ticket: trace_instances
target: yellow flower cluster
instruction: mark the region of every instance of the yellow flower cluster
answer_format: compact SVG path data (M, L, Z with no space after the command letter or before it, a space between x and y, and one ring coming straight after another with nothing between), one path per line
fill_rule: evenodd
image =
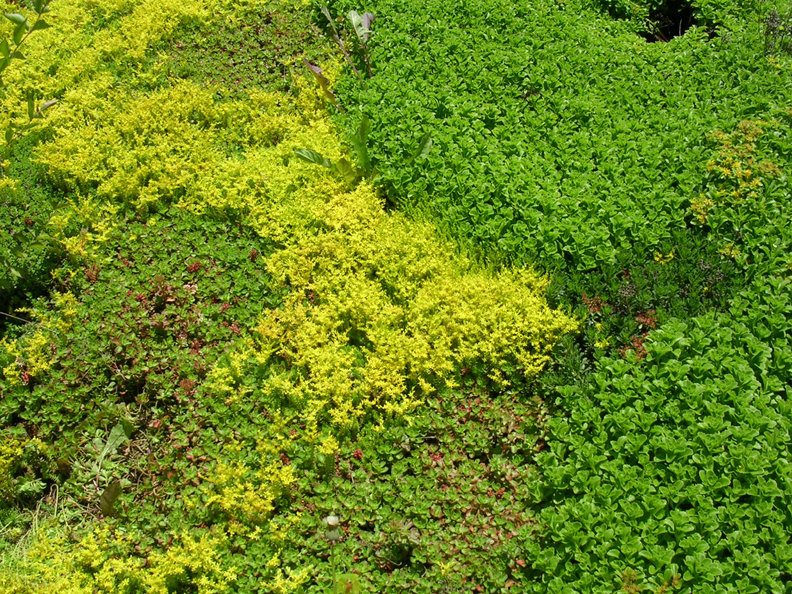
M777 122L757 120L746 120L741 122L732 134L726 134L720 131L713 132L710 137L718 146L717 156L708 162L707 170L716 174L719 186L714 195L715 203L736 203L757 197L765 177L777 177L781 172L775 163L757 158L756 140ZM707 213L712 209L712 205L705 204L700 200L694 202L691 207L698 220L706 219Z
M70 293L62 293L54 292L51 297L55 307L53 311L42 311L33 309L19 308L16 312L28 314L36 324L34 331L15 340L0 338L0 355L3 359L11 361L2 370L5 380L17 385L50 369L53 363L52 344L52 333L64 332L69 328L76 313L76 298Z
M130 537L111 532L105 525L94 529L75 544L70 542L63 534L41 535L15 572L0 572L0 591L18 594L92 594L134 591L144 591L150 594L168 594L174 591L189 591L201 594L215 594L228 591L236 578L236 570L222 562L219 555L226 538L223 534L209 533L198 537L183 533L167 552L151 554L147 559L122 554L133 544Z
M267 520L275 510L277 500L287 493L296 480L292 467L273 462L254 470L242 462L226 462L219 460L208 481L215 488L207 500L208 505L217 504L221 509L232 517L258 523Z

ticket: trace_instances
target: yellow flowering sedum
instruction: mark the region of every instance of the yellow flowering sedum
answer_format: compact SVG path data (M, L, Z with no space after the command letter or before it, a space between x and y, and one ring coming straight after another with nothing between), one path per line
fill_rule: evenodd
M113 594L117 592L140 591L150 594L165 594L186 589L197 594L216 594L229 591L236 578L235 568L226 565L220 557L226 537L221 534L204 534L199 537L188 534L179 535L170 549L162 553L153 553L146 559L118 554L129 545L129 539L112 532L105 526L95 528L76 543L71 543L61 534L40 536L19 566L20 572L0 572L0 591L21 594Z

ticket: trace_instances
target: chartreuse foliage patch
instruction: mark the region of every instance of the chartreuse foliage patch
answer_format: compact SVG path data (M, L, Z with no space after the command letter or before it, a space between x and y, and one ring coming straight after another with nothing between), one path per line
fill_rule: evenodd
M404 428L445 401L441 395L465 382L503 389L526 384L547 364L552 347L578 323L546 303L546 279L526 268L490 270L457 253L431 226L384 210L378 190L366 181L355 184L295 157L295 149L310 148L337 162L347 154L325 111L325 94L299 71L293 71L290 96L249 86L243 96L227 96L199 78L170 80L171 57L155 51L228 7L213 3L77 3L64 6L55 26L44 31L15 75L61 102L30 139L38 189L50 198L47 221L36 237L59 261L48 294L15 313L31 321L5 336L0 347L3 449L0 453L4 561L0 583L12 592L179 592L321 590L332 579L325 541L314 539L319 507L342 454L373 463L357 477L386 474L385 460L402 446L389 439L380 453L380 436ZM509 539L530 521L525 501L509 502L510 526L498 525L491 490L524 489L527 477L516 470L533 447L519 442L536 428L516 417L540 407L504 404L511 438L490 443L488 433L470 433L481 459L458 450L448 454L465 465L463 479L446 478L454 496L487 512L496 546L474 539L464 551L489 550L499 576L511 570ZM371 559L378 571L363 581L379 588L398 568L413 583L428 567L443 581L454 555L452 530L409 564L410 521L428 531L416 511L399 521L396 508L369 506L367 519L343 517L346 529L374 531L389 543ZM24 511L41 503L51 516L21 541L32 517ZM498 416L487 402L471 409L470 418L495 420ZM469 493L477 469L491 464L492 479ZM455 530L470 530L480 519L468 513ZM23 191L24 179L11 180L4 191ZM16 96L10 91L4 99L13 118ZM406 469L396 465L388 480L400 481ZM420 460L435 453L426 437ZM305 557L308 540L321 557Z

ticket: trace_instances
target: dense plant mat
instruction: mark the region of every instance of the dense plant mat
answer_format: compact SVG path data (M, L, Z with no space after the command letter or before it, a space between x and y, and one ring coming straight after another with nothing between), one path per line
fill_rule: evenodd
M341 119L354 131L363 112L371 119L370 153L393 203L432 214L440 226L463 243L515 261L536 263L548 269L590 271L637 257L646 260L690 220L688 208L699 192L709 150L707 135L717 129L731 129L744 118L763 117L768 108L785 108L790 100L789 76L764 50L764 29L757 11L739 22L729 18L709 35L705 27L694 28L669 43L646 43L626 22L610 19L576 2L540 2L508 3L485 0L458 5L453 3L374 2L369 8L377 13L371 49L374 76L362 84L350 74L338 85L341 100L361 105L359 110L349 110ZM413 152L424 133L434 141L429 153L415 157ZM330 4L334 14L342 15L355 6L345 1Z
M463 6L384 1L366 7L377 14L370 48L371 79L347 74L338 85L340 100L361 105L338 116L352 136L364 114L371 122L369 155L392 204L433 220L450 236L488 260L530 262L555 273L550 295L585 318L583 336L564 339L551 370L534 387L551 405L545 451L536 456L540 473L533 485L538 521L523 571L530 592L787 592L790 572L789 409L789 241L790 98L789 55L781 49L784 6L690 2L691 28L670 40L645 20L670 7L668 2L526 3L515 6L486 1ZM329 8L339 15L356 6L338 1Z
M789 9L764 3L626 1L424 4L384 0L373 5L203 1L61 1L25 44L26 62L11 61L2 85L3 121L26 125L24 136L5 145L0 255L15 273L2 272L0 356L0 592L443 592L788 592L792 567L790 457L790 150ZM30 100L59 100L28 126Z
M510 541L532 521L527 499L518 496L494 505L494 492L526 492L526 466L541 428L541 403L490 402L483 389L514 390L537 376L560 337L577 329L577 320L547 304L547 279L527 268L490 270L457 251L433 226L385 210L377 187L299 160L294 150L310 148L337 162L347 153L326 112L326 95L288 53L258 81L228 92L193 68L186 40L224 14L228 23L262 10L304 25L294 39L315 39L310 58L327 51L298 5L262 3L237 13L228 5L200 2L147 4L71 2L27 46L27 61L8 73L3 101L12 117L23 118L21 84L36 85L39 96L56 97L60 103L8 156L26 166L11 168L2 190L19 211L11 224L26 215L24 195L36 195L36 221L24 239L50 261L34 270L47 294L25 293L25 268L11 289L27 306L15 310L0 344L0 485L2 524L0 586L9 592L321 591L332 581L337 559L327 557L328 540L315 532L323 514L341 513L348 551L373 537L364 582L374 588L423 583L426 592L447 581L456 551L491 557L495 583L514 569L513 554L524 546ZM446 480L454 505L480 507L481 514L427 516L424 507L391 507L384 496L366 507L366 517L344 512L358 482L381 494L444 454L460 463L461 476L427 477L404 492ZM502 423L509 436L497 440L480 431L466 435L475 452L453 443L452 402L469 407L469 421ZM484 516L493 522L487 541L470 537L465 548L453 540L458 531L472 532ZM405 438L415 442L415 461L400 465ZM485 584L470 565L458 578ZM441 424L434 437L416 431L432 423ZM338 66L326 60L325 74L332 79ZM478 487L478 469L492 476ZM499 524L504 509L510 525Z

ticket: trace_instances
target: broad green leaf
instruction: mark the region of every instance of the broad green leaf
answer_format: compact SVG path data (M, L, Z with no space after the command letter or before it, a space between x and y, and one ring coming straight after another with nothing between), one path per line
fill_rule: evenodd
M123 423L119 423L113 427L105 443L93 469L97 472L101 469L104 459L108 456L114 454L118 447L127 440L127 436L125 427Z
M3 39L0 43L0 55L7 59L10 55L10 48L9 44L7 40Z
M371 32L369 28L370 24L373 22L374 18L373 14L369 13L365 13L362 17L357 11L353 10L348 13L347 17L351 23L356 34L361 44L365 44L367 42Z
M416 159L420 157L426 157L431 150L433 142L430 135L427 133L422 136L419 141L416 147L412 152L412 157L411 161Z
M51 27L51 25L43 20L38 20L31 29L31 31L37 31L46 29Z

